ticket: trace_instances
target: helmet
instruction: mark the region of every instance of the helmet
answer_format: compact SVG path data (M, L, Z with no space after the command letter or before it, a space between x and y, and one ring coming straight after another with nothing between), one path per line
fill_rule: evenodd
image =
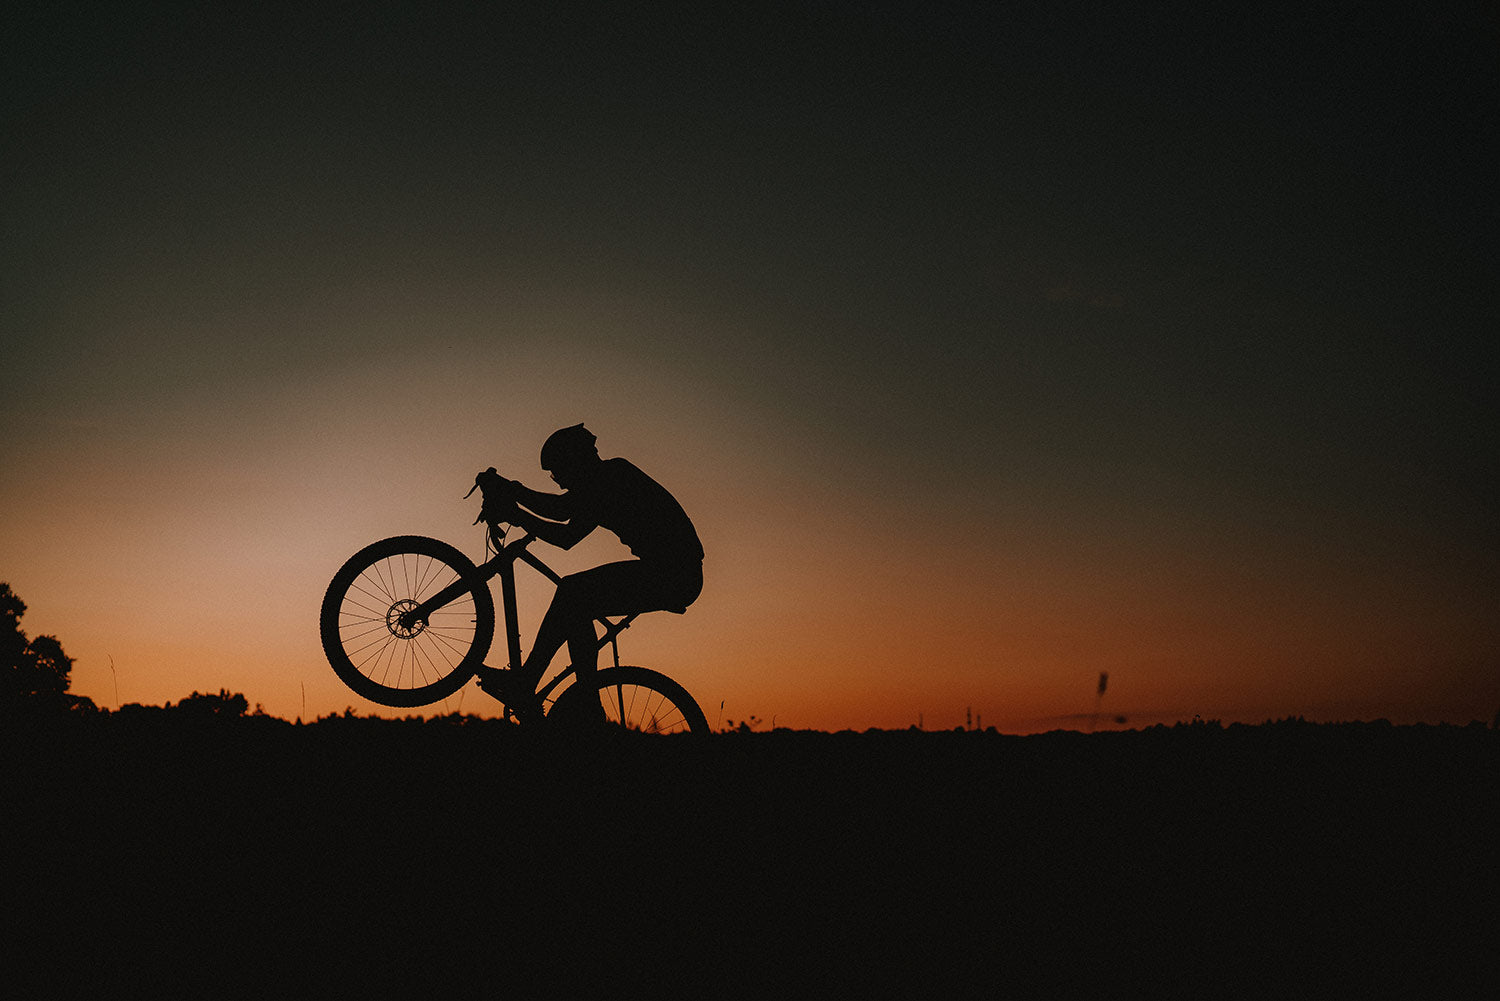
M569 458L588 455L594 451L596 437L582 423L557 430L547 438L542 447L540 455L540 463L542 468L550 471L555 470L560 460L565 463Z

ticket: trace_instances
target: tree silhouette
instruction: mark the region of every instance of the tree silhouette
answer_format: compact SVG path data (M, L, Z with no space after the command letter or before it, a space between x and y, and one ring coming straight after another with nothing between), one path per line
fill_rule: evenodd
M13 711L29 708L69 708L79 700L67 695L73 659L67 656L56 637L44 635L30 641L19 625L27 606L5 582L0 582L0 710Z

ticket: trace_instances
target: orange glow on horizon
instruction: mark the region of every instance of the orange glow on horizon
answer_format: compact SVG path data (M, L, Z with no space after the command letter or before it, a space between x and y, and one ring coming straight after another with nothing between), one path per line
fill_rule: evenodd
M1340 540L1332 522L1326 554L1298 541L1173 520L1146 507L1008 479L1004 470L978 467L943 483L889 470L884 456L837 445L727 389L681 390L696 383L680 373L655 371L621 349L589 352L590 375L562 391L537 390L568 359L536 353L449 370L430 360L405 362L398 384L378 360L299 376L271 390L255 385L194 394L167 414L123 422L71 423L25 457L35 476L3 483L5 509L23 514L4 529L5 577L28 605L27 631L56 634L76 661L72 690L101 704L174 702L194 691L234 690L280 718L355 712L408 715L361 702L331 674L317 641L316 614L328 579L356 548L392 534L428 534L480 556L473 501L461 500L475 470L492 464L534 486L548 487L534 453L550 428L587 419L605 455L624 454L667 485L691 513L708 550L705 592L686 615L650 614L622 638L624 660L660 668L687 685L710 717L817 730L960 726L969 712L1008 733L1085 726L1095 719L1097 673L1112 677L1098 717L1134 725L1201 717L1252 722L1283 716L1468 722L1491 717L1500 700L1496 628L1486 610L1481 567L1465 569L1462 553L1441 553L1451 572L1402 580L1397 556L1369 566L1341 560L1364 539ZM563 572L624 555L610 538L596 538L570 554L537 550ZM523 645L528 646L548 593L533 580L522 592ZM494 703L473 687L424 713L491 712ZM398 407L403 393L430 405L419 421Z

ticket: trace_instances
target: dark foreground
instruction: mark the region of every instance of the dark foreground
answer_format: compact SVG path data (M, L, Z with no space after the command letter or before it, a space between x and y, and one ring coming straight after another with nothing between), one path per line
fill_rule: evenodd
M14 956L2 977L11 998L168 983L233 992L262 985L291 996L419 990L424 994L606 984L610 993L737 994L757 988L800 996L968 988L994 995L1227 993L1234 984L1284 996L1373 987L1495 984L1500 733L1482 728L1283 724L1012 737L991 733L746 734L589 744L536 741L503 726L443 726L332 719L301 728L270 719L136 722L105 718L57 726L9 725L0 744L0 832L6 852L3 938Z

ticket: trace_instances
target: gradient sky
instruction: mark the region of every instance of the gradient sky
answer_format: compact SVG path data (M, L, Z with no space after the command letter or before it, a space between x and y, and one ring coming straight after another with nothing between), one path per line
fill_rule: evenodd
M1500 707L1500 548L1495 287L1497 43L1494 18L1427 4L1237 15L1190 5L932 4L536 5L314 3L272 13L256 5L87 5L6 15L0 193L0 574L28 604L27 631L56 634L76 661L73 690L109 707L228 688L284 718L378 709L344 689L322 658L315 621L324 586L343 560L370 540L415 532L483 551L466 488L485 465L543 488L535 453L550 430L579 421L673 490L694 518L709 553L705 594L686 616L650 615L623 637L626 659L672 673L718 718L816 729L957 725L970 707L986 724L1017 732L1087 724L1101 670L1112 679L1101 708L1139 725L1193 717L1487 721ZM603 537L557 559L564 571L620 555ZM488 712L495 704L472 686L431 711ZM528 646L546 591L530 587L523 606Z

